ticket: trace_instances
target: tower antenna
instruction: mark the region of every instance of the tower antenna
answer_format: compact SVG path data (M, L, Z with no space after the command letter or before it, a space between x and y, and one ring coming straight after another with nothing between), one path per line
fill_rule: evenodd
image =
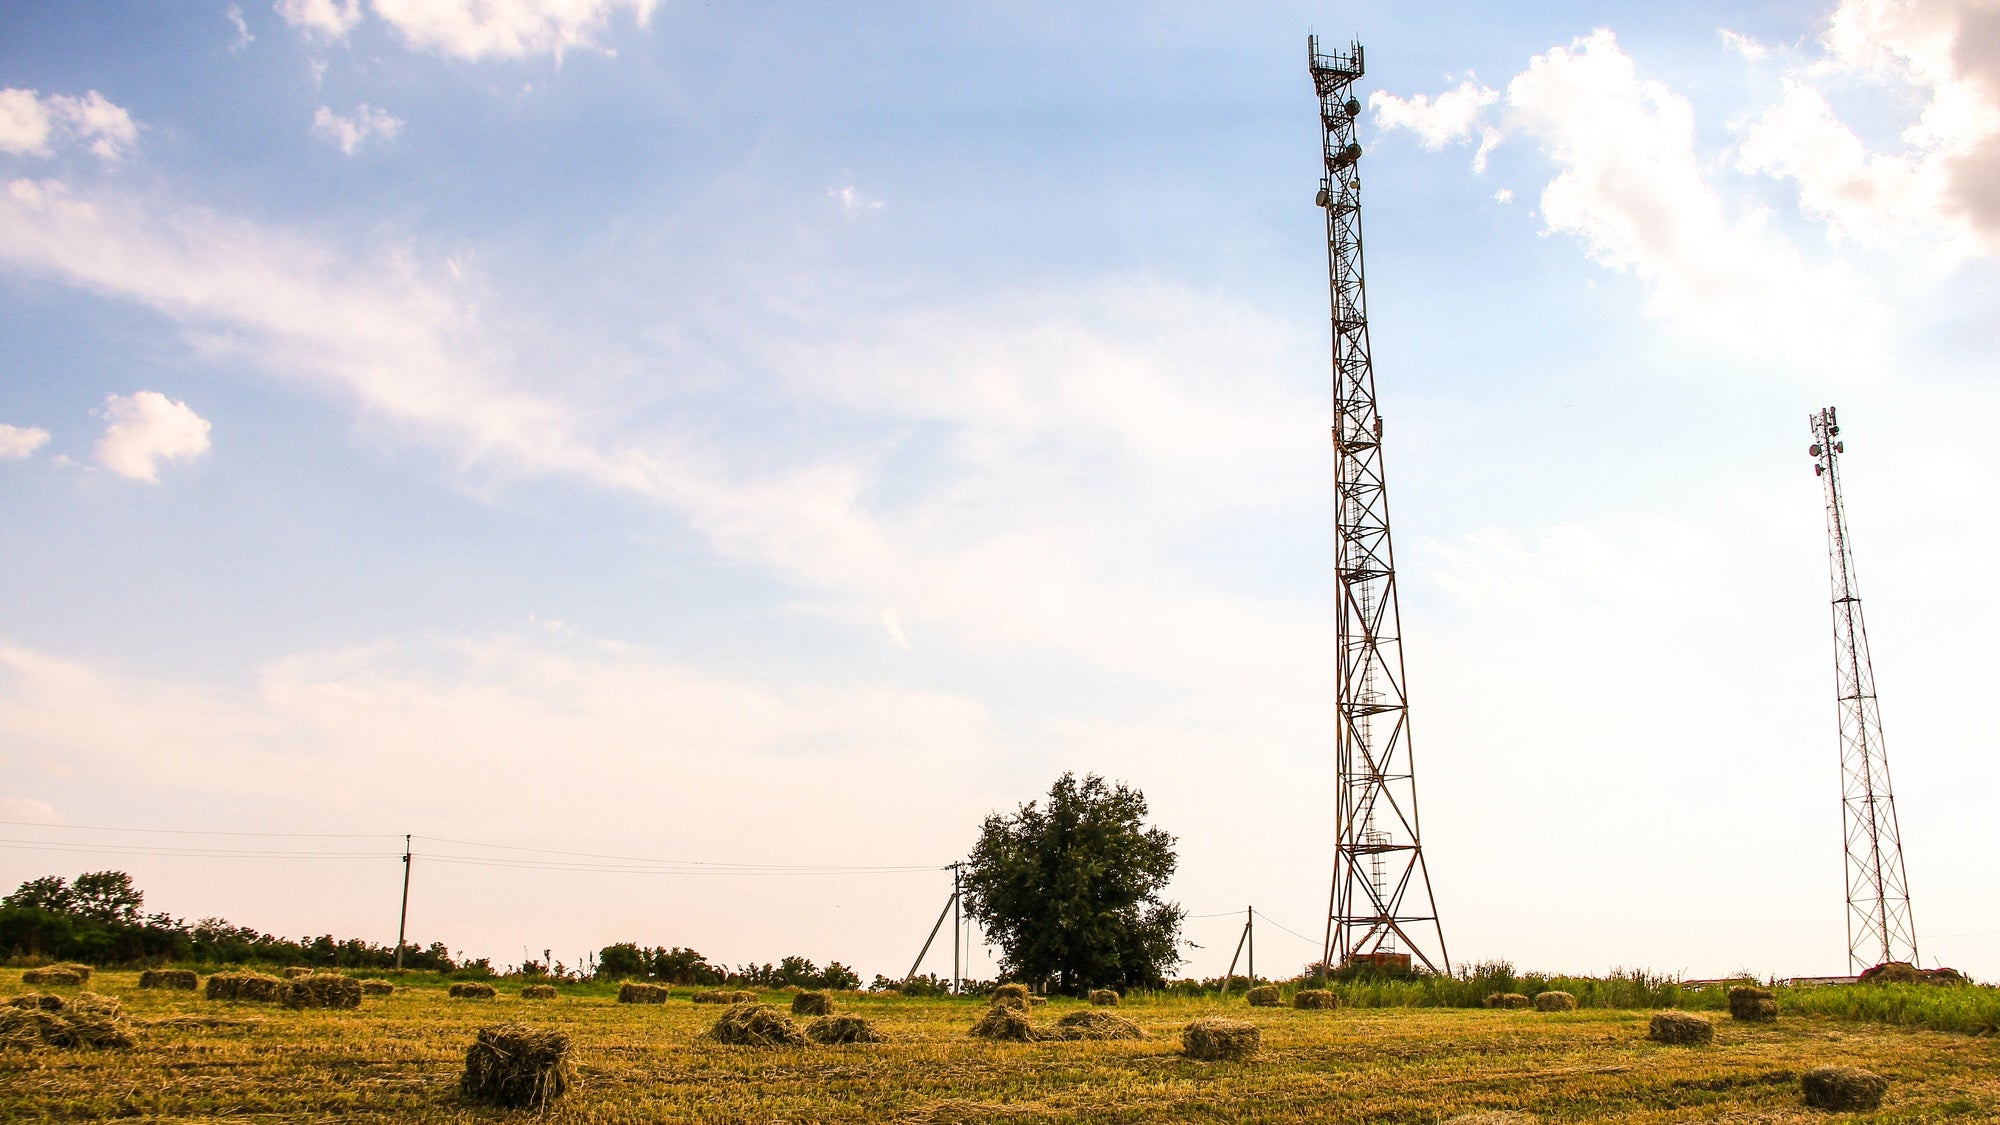
M1381 442L1383 427L1376 400L1364 291L1356 122L1362 107L1351 90L1365 70L1362 45L1322 53L1316 36L1309 36L1309 65L1319 102L1324 169L1316 201L1325 213L1332 324L1333 442L1336 450L1337 720L1336 854L1323 956L1326 967L1359 963L1450 972L1450 965L1421 847L1397 593Z
M1813 442L1809 449L1825 492L1834 634L1844 821L1848 951L1851 971L1893 961L1917 964L1917 950L1903 857L1851 544L1839 482L1838 456L1845 452L1835 411L1829 406L1810 417Z

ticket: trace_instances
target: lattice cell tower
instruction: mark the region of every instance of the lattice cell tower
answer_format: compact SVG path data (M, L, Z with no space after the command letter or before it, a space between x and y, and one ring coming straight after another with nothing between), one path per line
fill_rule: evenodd
M1316 200L1325 213L1332 324L1333 442L1336 450L1337 700L1336 856L1323 956L1329 966L1358 962L1449 971L1450 966L1421 847L1398 604L1381 442L1384 427L1377 406L1364 292L1356 123L1361 107L1351 88L1364 72L1362 46L1322 54L1316 37L1309 37L1309 66L1319 100L1324 171Z
M1839 484L1838 457L1844 450L1834 409L1829 407L1810 417L1813 440L1809 450L1824 488L1829 549L1843 795L1848 946L1851 971L1890 961L1917 962L1917 949L1899 833L1850 538Z

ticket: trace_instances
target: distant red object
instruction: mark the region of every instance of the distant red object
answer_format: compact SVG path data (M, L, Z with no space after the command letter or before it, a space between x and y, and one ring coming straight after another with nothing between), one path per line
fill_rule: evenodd
M1409 973L1412 967L1412 957L1409 953L1376 952L1372 953L1358 953L1350 956L1345 963L1348 966L1368 966L1380 971L1400 973Z
M1956 985L1970 983L1969 978L1954 968L1942 967L1927 970L1918 968L1906 962L1891 961L1879 964L1863 971L1856 980L1861 983L1926 983L1942 985Z

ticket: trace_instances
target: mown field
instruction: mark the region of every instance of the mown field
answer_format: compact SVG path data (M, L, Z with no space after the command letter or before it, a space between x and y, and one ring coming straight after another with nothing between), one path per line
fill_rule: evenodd
M463 1102L456 1089L466 1047L480 1025L518 1020L572 1035L582 1084L546 1118L565 1122L1439 1122L1474 1111L1511 1111L1546 1122L2000 1121L2000 1038L1788 1010L1774 1025L1735 1024L1719 1013L1714 1046L1664 1047L1645 1040L1647 1012L1593 1009L1568 1014L1435 1008L1358 1008L1310 1012L1186 998L1128 999L1119 1011L1144 1026L1149 1038L1131 1042L989 1043L966 1036L983 1003L841 995L839 1010L868 1017L895 1039L885 1044L774 1050L724 1046L703 1038L719 1008L689 1003L683 990L664 1006L617 1005L603 987L569 988L557 1001L521 1001L516 985L491 1001L448 999L441 981L414 982L357 1010L292 1012L270 1005L204 1001L199 994L139 991L136 973L97 972L88 988L123 999L138 1041L127 1051L0 1051L0 1121L234 1121L469 1122L528 1118ZM1827 1062L1863 1066L1893 1080L1882 1109L1865 1115L1831 1115L1802 1107L1798 1075ZM1197 1063L1178 1054L1178 1029L1191 1018L1215 1012L1256 1022L1264 1035L1261 1056L1241 1063ZM1059 1000L1036 1010L1037 1023L1050 1023L1077 1003ZM0 997L22 991L17 970L0 970Z

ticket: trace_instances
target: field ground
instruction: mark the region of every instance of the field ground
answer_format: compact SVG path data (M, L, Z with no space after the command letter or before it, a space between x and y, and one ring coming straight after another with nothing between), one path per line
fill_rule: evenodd
M541 1002L521 1001L516 985L490 1001L448 999L440 982L412 985L354 1011L290 1012L272 1005L211 1002L196 994L139 991L135 972L98 972L89 988L123 999L139 1040L132 1050L0 1052L0 1121L231 1121L460 1122L532 1119L461 1102L456 1087L467 1046L480 1025L516 1020L572 1034L582 1082L546 1119L556 1122L1352 1122L1435 1123L1465 1112L1511 1110L1545 1122L2000 1121L2000 1038L1788 1014L1772 1025L1735 1024L1719 1013L1712 1047L1660 1047L1645 1040L1647 1012L1590 1010L1573 1013L1404 1008L1302 1011L1177 998L1129 1000L1120 1010L1148 1031L1142 1042L1000 1044L968 1038L980 1002L845 996L839 1010L868 1017L895 1039L889 1044L775 1050L722 1046L702 1037L720 1008L690 1004L683 989L664 1006L616 1005L600 987ZM1859 1065L1893 1080L1881 1111L1835 1116L1802 1108L1798 1075L1827 1063ZM1178 1029L1192 1017L1219 1012L1258 1023L1264 1053L1244 1063L1200 1063L1178 1055ZM1059 1000L1035 1011L1037 1023L1050 1023L1076 1003ZM0 970L0 997L21 990L18 970Z

